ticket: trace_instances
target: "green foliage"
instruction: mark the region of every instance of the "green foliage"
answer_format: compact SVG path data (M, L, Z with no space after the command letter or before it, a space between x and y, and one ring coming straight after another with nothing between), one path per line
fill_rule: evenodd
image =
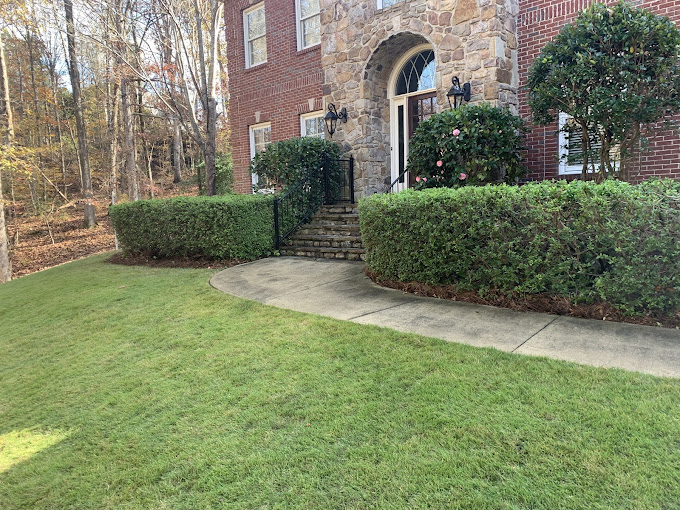
M455 110L446 110L431 117L419 125L410 142L408 171L416 175L418 180L417 188L446 187L455 187L467 184L479 185L494 182L513 182L526 173L521 163L520 152L524 128L522 120L507 109L482 104L470 106L465 105Z
M179 197L170 199L146 200L112 206L109 212L121 244L126 252L157 257L185 256L190 257L205 257L213 259L256 259L273 252L273 211L271 197L246 195L230 195L209 197Z
M367 253L367 267L384 278L438 284L451 284L462 290L524 294L548 293L586 302L603 299L628 314L657 313L671 315L680 310L680 211L680 184L669 181L658 181L636 186L609 179L602 184L578 181L567 183L563 181L535 183L522 186L465 187L456 190L440 189L375 196L363 200L359 203L362 237Z
M582 137L593 146L597 143L603 146L584 151L589 159L599 163L602 178L615 171L610 152L618 149L625 158L640 140L640 126L655 122L680 110L680 32L671 20L621 2L611 7L598 3L581 12L573 23L564 26L556 38L545 46L530 68L527 86L534 123L549 124L554 122L560 110L572 116L581 130ZM621 175L625 180L629 177L624 165ZM584 163L584 173L588 165L587 159Z
M305 175L311 177L314 182L314 191L323 190L323 179L320 170L326 156L331 163L331 194L338 194L342 180L338 165L334 162L341 157L341 150L338 145L326 140L314 137L303 137L279 141L269 144L264 151L257 154L253 159L250 166L250 173L258 175L262 186L281 187L286 187L294 185L301 181Z
M216 155L216 186L218 195L226 195L234 192L233 189L234 180L233 175L233 162L231 153L225 153Z
M336 510L367 508L396 510L461 509L677 510L680 499L678 444L680 433L680 380L506 353L271 307L218 292L208 286L211 270L132 267L109 264L99 255L0 284L0 466L16 444L17 433L41 440L34 455L0 472L0 505L3 510L112 509L281 509Z

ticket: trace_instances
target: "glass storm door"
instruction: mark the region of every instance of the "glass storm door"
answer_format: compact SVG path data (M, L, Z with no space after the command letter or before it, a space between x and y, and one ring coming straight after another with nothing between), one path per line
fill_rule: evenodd
M416 96L412 96L408 98L409 123L408 138L405 142L407 144L412 137L416 129L421 122L437 112L437 101L436 92L433 92ZM415 175L411 175L409 171L408 180L408 186L413 187L415 183Z

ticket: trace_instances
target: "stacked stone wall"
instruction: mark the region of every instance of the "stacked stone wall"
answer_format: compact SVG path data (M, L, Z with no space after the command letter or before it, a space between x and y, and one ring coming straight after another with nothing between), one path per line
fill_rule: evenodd
M335 137L356 159L356 189L360 196L382 191L390 178L390 134L388 80L398 59L412 47L426 43L434 49L436 65L436 85L439 108L449 107L446 95L453 76L458 76L462 82L471 82L473 102L484 101L499 105L507 105L516 110L518 77L516 63L517 54L516 19L518 8L515 0L417 0L402 2L385 9L377 9L375 0L321 0L323 92L325 102L347 108L350 120L340 127Z

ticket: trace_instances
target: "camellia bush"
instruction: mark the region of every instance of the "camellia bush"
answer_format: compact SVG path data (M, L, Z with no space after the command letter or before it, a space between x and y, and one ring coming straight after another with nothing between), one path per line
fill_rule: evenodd
M556 37L542 49L530 68L527 83L530 104L534 122L542 125L553 124L561 111L573 117L573 123L567 123L565 130L576 128L582 141L584 157L582 174L595 170L600 180L615 174L625 181L630 178L626 157L638 146L645 127L680 111L680 32L674 23L667 18L633 6L624 1L611 6L596 2L580 13L573 23L564 26ZM613 156L618 153L624 162L617 170Z
M167 199L143 200L110 206L109 213L122 247L126 253L158 257L197 257L213 259L239 259L252 260L271 254L274 249L274 229L272 197L261 195L228 195L222 196L179 197Z
M568 183L564 181L533 183L522 186L507 185L412 191L368 197L359 203L362 240L366 250L367 267L381 279L455 286L455 290L512 295L544 294L564 297L574 302L606 301L625 314L653 314L672 316L680 310L680 182L656 181L635 186L617 180L609 180L602 184L578 181Z
M416 176L416 188L449 187L456 187L467 184L477 185L504 182L512 183L525 174L520 155L524 130L523 121L507 109L483 104L479 105L464 105L457 109L449 110L433 115L418 126L409 144L409 161L407 170Z

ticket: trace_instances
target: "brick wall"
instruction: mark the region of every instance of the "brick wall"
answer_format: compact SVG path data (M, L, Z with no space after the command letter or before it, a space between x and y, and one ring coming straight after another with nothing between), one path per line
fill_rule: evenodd
M520 87L525 85L530 64L540 51L543 46L555 36L563 25L572 21L581 10L589 6L593 0L524 0L519 2L520 6L518 21L518 63ZM652 176L680 178L680 137L677 133L661 132L656 125L656 134L649 136L650 142L649 149L639 154L631 174L636 181ZM558 177L558 146L557 125L542 127L532 127L527 140L527 162L530 172L529 177L540 180ZM680 0L643 0L631 3L668 17L676 23L680 24ZM523 118L530 120L530 112L527 102L526 90L520 89L519 100L519 113Z
M300 136L300 114L322 109L322 79L320 45L300 51L297 50L295 0L264 0L267 41L267 62L249 69L245 69L245 58L243 10L260 2L247 0L227 0L225 4L225 19L230 95L229 118L234 165L234 189L240 193L251 193L251 178L248 172L250 157L250 143L249 126L270 121L273 141Z

